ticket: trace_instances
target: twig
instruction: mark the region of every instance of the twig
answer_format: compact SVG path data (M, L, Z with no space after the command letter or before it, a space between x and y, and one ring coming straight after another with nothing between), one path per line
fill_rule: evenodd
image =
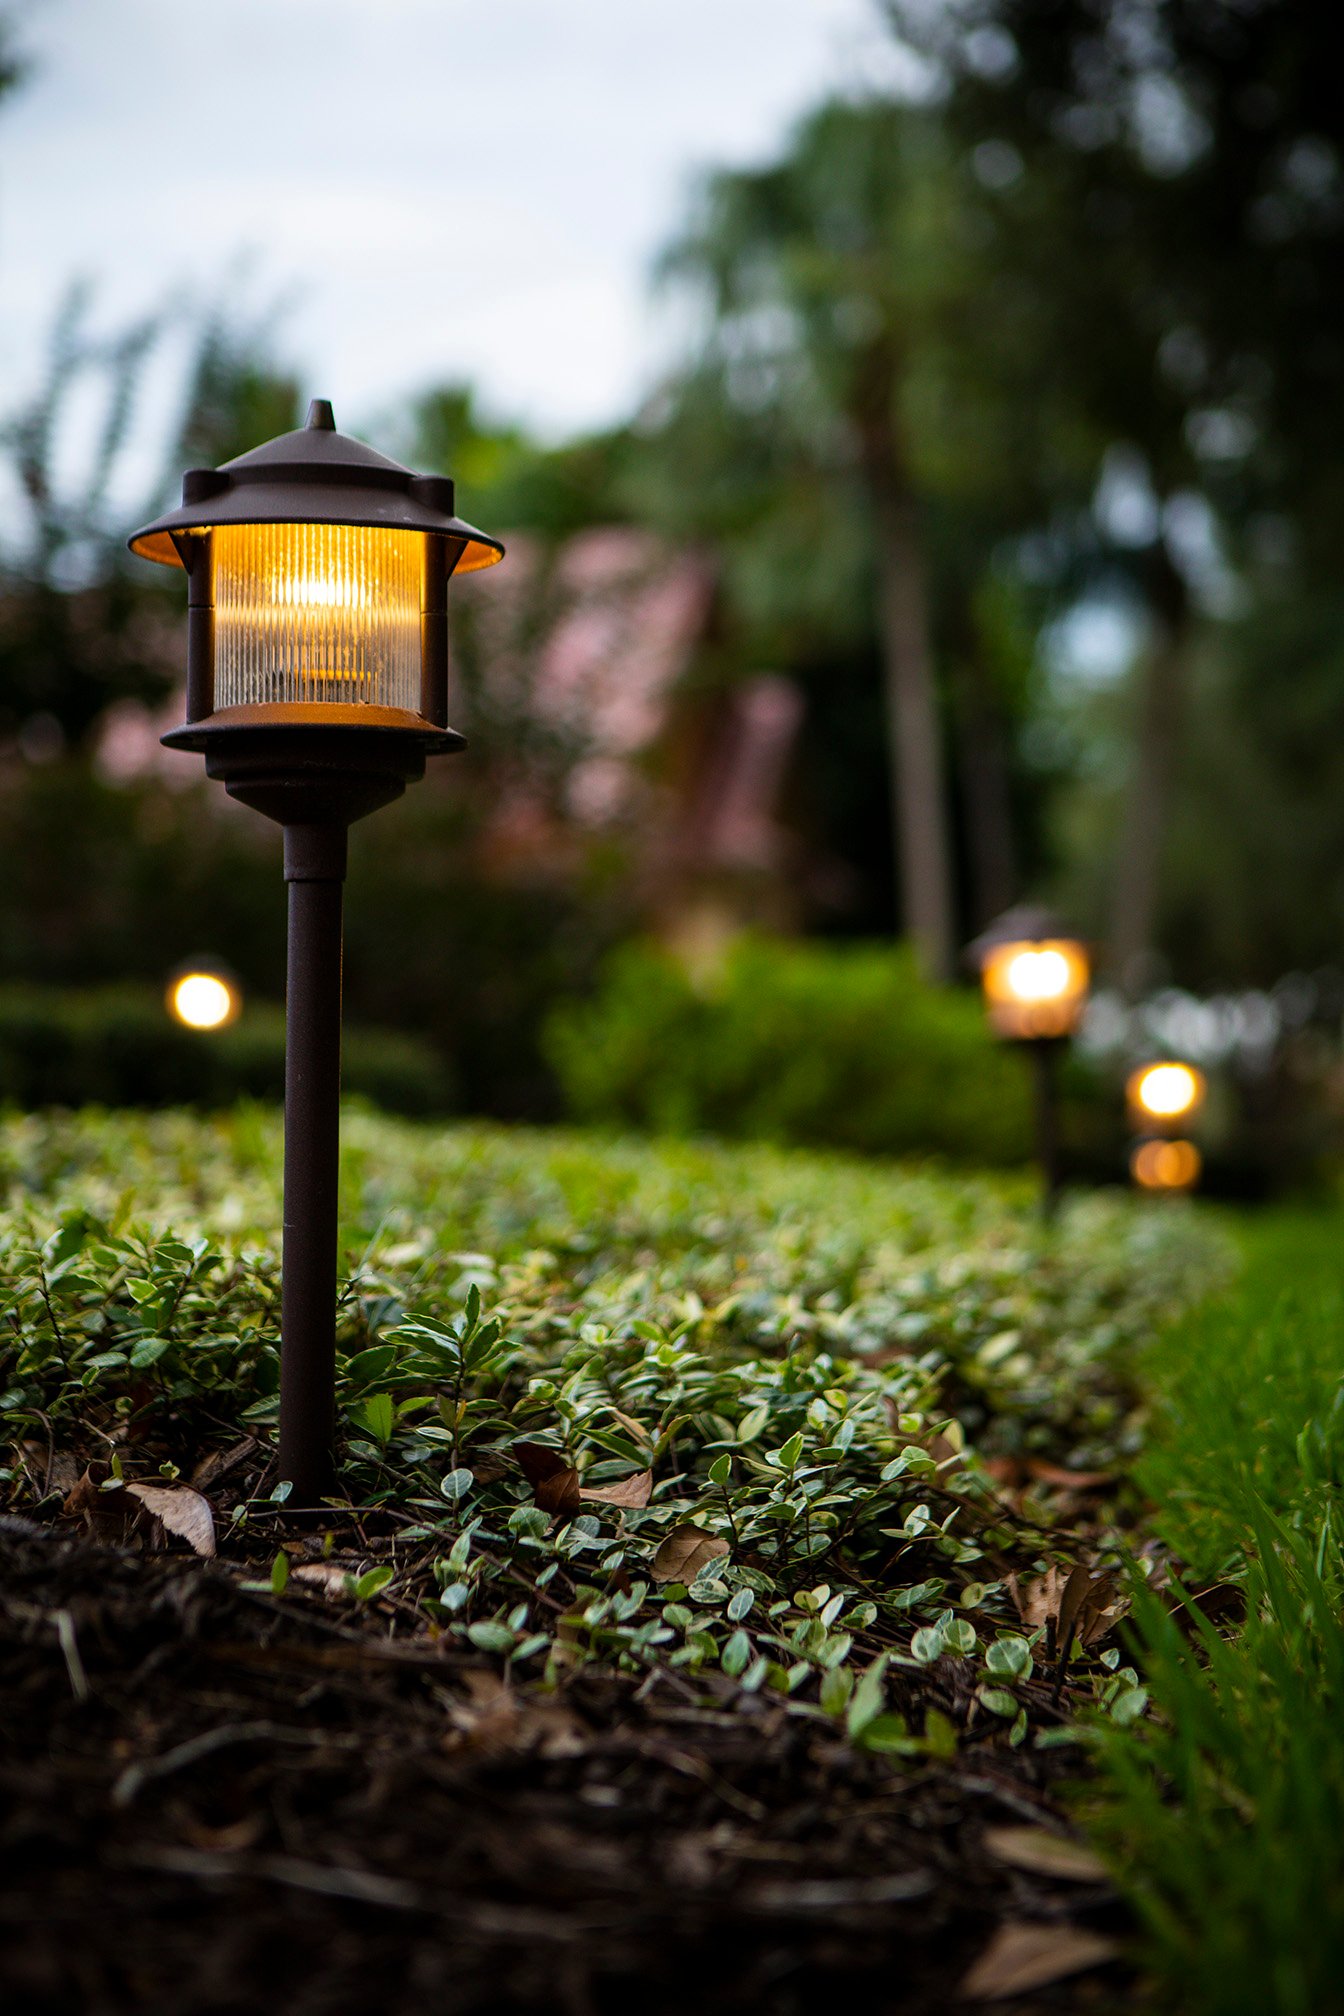
M81 1704L88 1700L91 1692L87 1676L78 1647L73 1616L69 1610L63 1608L53 1613L53 1620L75 1700Z

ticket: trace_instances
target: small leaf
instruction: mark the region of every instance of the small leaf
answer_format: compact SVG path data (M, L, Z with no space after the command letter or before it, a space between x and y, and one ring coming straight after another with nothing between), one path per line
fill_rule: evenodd
M654 1475L649 1470L633 1474L611 1485L592 1487L581 1487L578 1495L581 1500L607 1503L621 1508L639 1509L649 1505Z
M965 1999L1003 1999L1026 1993L1069 1976L1110 1962L1120 1953L1116 1942L1093 1932L1067 1924L1023 1922L1002 1924L963 1980L960 1992Z
M471 1468L459 1467L448 1472L443 1479L440 1488L443 1496L451 1502L460 1501L469 1493L475 1480Z
M188 1487L165 1487L131 1483L125 1487L167 1531L185 1539L198 1554L209 1559L217 1553L213 1515L207 1499Z
M727 1619L734 1624L742 1622L753 1608L755 1600L754 1592L748 1588L743 1588L736 1591L730 1599L726 1611Z
M358 1601L365 1604L377 1595L392 1581L395 1572L391 1564L379 1564L369 1569L354 1582L354 1593Z
M691 1582L709 1562L727 1556L730 1550L726 1542L693 1524L684 1524L676 1527L666 1536L655 1553L652 1565L652 1576L655 1583Z
M730 1454L722 1453L709 1467L708 1475L710 1483L719 1488L726 1488L731 1478L732 1460Z
M1083 1843L1044 1828L1029 1826L988 1827L982 1836L986 1849L998 1859L1027 1872L1079 1882L1099 1882L1107 1880L1107 1870L1095 1853Z
M858 1738L863 1732L884 1710L886 1703L884 1677L888 1661L886 1654L881 1654L869 1667L861 1677L849 1703L847 1717L847 1731L851 1738Z
M516 1633L506 1624L497 1620L484 1620L471 1624L468 1628L467 1635L470 1642L482 1650L495 1653L508 1653L512 1651L516 1642Z
M274 1558L270 1581L271 1592L277 1596L283 1595L288 1584L290 1573L290 1563L288 1555L281 1549Z

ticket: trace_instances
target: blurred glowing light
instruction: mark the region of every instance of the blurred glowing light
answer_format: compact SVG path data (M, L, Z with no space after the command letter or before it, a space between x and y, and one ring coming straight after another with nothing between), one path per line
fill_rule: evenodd
M982 980L991 1024L1000 1035L1017 1041L1065 1037L1075 1030L1085 1004L1089 981L1089 964L1084 947L1075 940L1061 939L1035 942L1010 942L991 948L983 963Z
M168 991L168 1009L176 1020L188 1028L204 1031L220 1029L235 1021L241 1009L241 992L220 973L202 970L183 973L175 978Z
M1131 1155L1130 1166L1132 1177L1140 1188L1151 1191L1187 1191L1197 1183L1202 1171L1202 1158L1196 1146L1188 1140L1149 1140L1138 1144Z
M1203 1073L1185 1063L1165 1061L1145 1066L1133 1073L1128 1081L1127 1092L1131 1104L1138 1113L1157 1120L1176 1120L1191 1114L1202 1104L1207 1086Z

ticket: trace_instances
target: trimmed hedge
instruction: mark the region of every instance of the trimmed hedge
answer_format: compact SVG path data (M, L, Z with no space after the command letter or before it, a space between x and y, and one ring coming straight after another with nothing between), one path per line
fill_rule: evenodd
M646 943L625 946L609 960L599 994L553 1012L545 1045L575 1119L673 1134L708 1134L894 1155L927 1152L988 1166L1018 1165L1030 1152L1029 1093L1022 1064L988 1036L978 1000L968 992L935 989L920 981L912 955L903 947L832 945L744 936L733 943L710 977L699 982L673 954Z
M0 1102L29 1107L96 1105L224 1107L241 1098L281 1098L284 1084L284 1014L272 1005L251 1006L231 1028L209 1033L188 1030L173 1022L152 990L124 987L71 990L0 986ZM393 1031L354 1027L344 1031L343 1087L392 1112L439 1115L450 1108L452 1087L445 1064L431 1046Z

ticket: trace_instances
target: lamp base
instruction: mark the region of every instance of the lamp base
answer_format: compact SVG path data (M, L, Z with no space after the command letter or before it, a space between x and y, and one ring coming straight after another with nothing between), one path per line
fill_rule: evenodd
M223 783L230 796L284 826L348 826L401 796L407 784L422 777L428 756L455 753L465 746L465 738L452 729L439 729L399 710L315 705L285 710L289 718L277 719L274 709L230 708L162 736L164 747L203 753L208 776Z

